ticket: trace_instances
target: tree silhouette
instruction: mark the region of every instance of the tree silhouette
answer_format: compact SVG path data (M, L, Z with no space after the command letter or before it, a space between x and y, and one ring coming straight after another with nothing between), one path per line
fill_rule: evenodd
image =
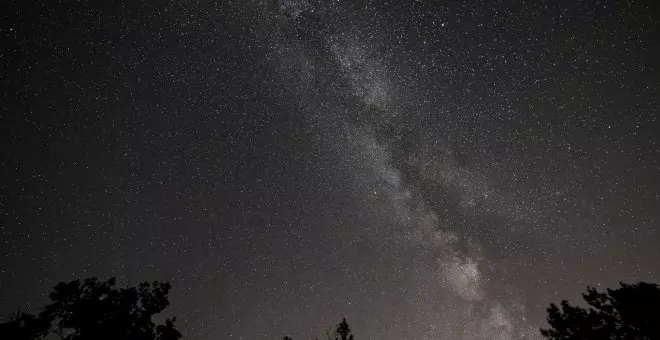
M118 339L135 340L178 340L181 336L174 326L175 318L165 320L165 324L156 326L152 319L154 315L163 311L169 304L167 297L170 287L169 283L164 282L142 283L135 287L116 289L114 277L102 282L95 278L90 278L81 283L79 280L57 284L49 296L52 301L38 316L19 313L9 321L0 324L0 338L28 340L46 338L50 332L63 340L114 340Z
M0 323L0 338L5 338L15 340L28 340L45 338L48 333L50 324L48 321L36 316L18 311L16 314L11 317L10 321L4 323Z
M588 305L588 309L572 306L565 300L560 303L561 308L552 303L547 310L550 329L541 329L541 334L545 337L552 340L569 340L578 339L583 340L602 339L623 340L633 339L637 340L660 339L660 286L653 284L640 282L636 284L628 284L620 283L621 287L617 289L607 289L605 293L598 292L594 287L588 287L583 297Z
M328 329L327 336L327 340L354 340L354 338L345 317L344 317L340 323L336 325L333 336L330 335ZM283 340L292 340L292 338L288 336L284 336Z
M354 340L354 338L352 334L349 326L347 322L345 316L340 323L336 326L334 340Z

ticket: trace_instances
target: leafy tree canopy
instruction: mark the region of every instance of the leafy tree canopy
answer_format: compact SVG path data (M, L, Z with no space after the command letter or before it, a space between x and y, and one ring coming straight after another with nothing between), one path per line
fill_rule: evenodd
M560 306L553 304L547 309L550 328L540 330L543 336L552 340L588 340L617 339L626 340L630 339L641 340L660 339L660 288L657 284L643 283L627 284L621 283L619 289L608 289L604 292L600 292L591 286L583 296L588 305L587 309L571 305L565 300L561 302Z
M137 287L115 288L116 281L113 277L105 281L100 281L96 278L89 278L81 282L77 280L57 284L49 296L52 302L46 306L39 315L32 315L19 312L8 321L0 324L0 334L2 338L22 340L45 339L51 334L56 334L61 340L114 340L118 339L135 340L178 340L182 334L174 326L175 318L167 319L164 325L156 325L152 320L153 316L163 311L169 304L167 297L171 285L165 282L141 283Z

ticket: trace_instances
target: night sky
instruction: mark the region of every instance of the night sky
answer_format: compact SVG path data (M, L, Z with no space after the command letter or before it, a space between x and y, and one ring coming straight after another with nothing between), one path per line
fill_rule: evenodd
M538 339L548 303L577 299L586 286L615 287L619 281L660 281L660 2L651 0L611 1L349 1L345 0L175 1L14 1L3 6L0 23L0 95L2 118L0 229L0 313L6 315L20 307L29 311L44 305L49 288L58 282L92 276L115 276L122 285L157 279L173 283L167 315L175 315L185 340L309 338L322 334L345 315L358 339Z

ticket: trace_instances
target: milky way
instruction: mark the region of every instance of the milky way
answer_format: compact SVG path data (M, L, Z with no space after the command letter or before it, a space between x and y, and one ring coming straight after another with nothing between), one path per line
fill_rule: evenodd
M8 151L2 167L2 250L0 254L0 311L7 313L19 307L30 310L43 303L49 287L59 281L88 276L113 276L130 285L143 280L169 280L173 285L170 309L186 339L273 339L288 335L300 340L322 335L344 315L359 339L538 339L548 303L577 298L587 285L609 287L620 281L660 281L660 122L657 117L660 94L660 6L652 2L478 2L269 0L265 1L116 4L66 3L37 5L13 4L1 32L9 42L2 84Z

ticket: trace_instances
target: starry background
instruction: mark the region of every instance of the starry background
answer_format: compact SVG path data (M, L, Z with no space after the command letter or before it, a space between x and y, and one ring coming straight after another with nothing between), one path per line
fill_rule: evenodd
M299 340L318 335L346 315L358 339L537 339L548 303L577 298L587 285L612 288L619 281L660 281L660 43L660 3L652 1L315 1L311 0L203 1L11 1L1 15L2 154L0 215L0 311L5 315L18 308L36 310L54 283L81 277L116 277L125 285L147 280L168 280L174 285L167 314L176 315L185 339L276 339L288 334Z

